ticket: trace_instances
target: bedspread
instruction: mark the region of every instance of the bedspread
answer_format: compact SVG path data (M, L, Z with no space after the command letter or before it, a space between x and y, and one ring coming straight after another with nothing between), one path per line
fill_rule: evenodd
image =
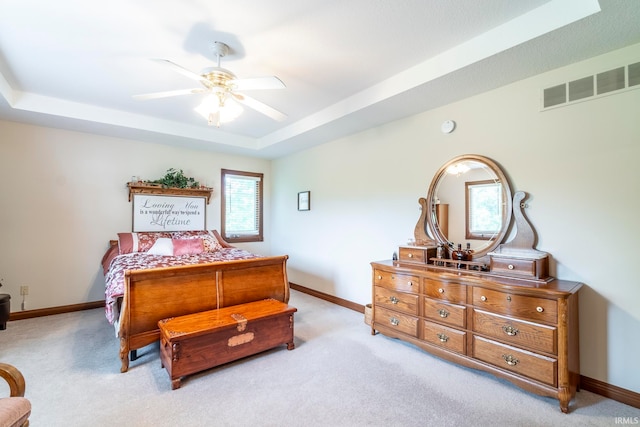
M130 270L139 270L164 267L198 264L226 261L260 258L260 256L238 248L223 248L213 252L206 252L193 255L172 256L152 255L144 252L140 252L121 255L116 256L111 262L108 269L105 274L105 312L108 321L112 324L117 320L117 300L124 295L124 279L125 271Z

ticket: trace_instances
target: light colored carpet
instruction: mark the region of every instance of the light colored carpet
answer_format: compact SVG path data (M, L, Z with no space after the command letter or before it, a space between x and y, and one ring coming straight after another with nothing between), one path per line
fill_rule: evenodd
M586 391L579 392L567 415L561 413L556 400L533 395L491 375L457 366L430 355L410 345L380 335L372 336L361 314L293 290L290 304L298 308L295 318L295 349L288 352L284 346L185 378L180 389L172 390L166 370L161 369L157 344L139 350L140 359L132 362L128 373L119 373L118 342L101 309L9 322L5 331L0 331L0 361L15 365L23 372L27 383L26 395L33 404L31 426L283 426L613 426L617 417L639 417L639 410Z

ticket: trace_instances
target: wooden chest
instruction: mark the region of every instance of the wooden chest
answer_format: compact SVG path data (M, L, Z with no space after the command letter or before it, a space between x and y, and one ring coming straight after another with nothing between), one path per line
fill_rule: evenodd
M267 299L183 316L165 319L158 322L161 337L160 342L160 353L162 365L167 371L172 382L172 389L180 388L181 377L195 373L285 344L288 350L294 349L294 313L297 309L274 299Z

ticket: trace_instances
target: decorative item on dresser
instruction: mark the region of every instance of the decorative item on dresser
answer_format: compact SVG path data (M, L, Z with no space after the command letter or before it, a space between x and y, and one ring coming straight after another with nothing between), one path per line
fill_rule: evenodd
M505 379L533 393L558 399L562 412L568 412L569 404L579 387L578 292L583 284L549 277L549 254L535 249L535 232L523 213L525 192L517 192L513 197L505 174L497 164L488 158L476 155L464 155L451 160L437 172L429 188L427 198L418 200L424 210L415 228L416 244L399 246L399 260L372 262L373 301L371 331L407 341L439 357L469 367L483 370ZM451 250L445 255L443 248L454 248L454 243L469 247L462 259L451 259ZM482 187L470 202L469 183L481 183ZM509 242L503 243L512 225L517 231ZM448 234L444 234L439 226L444 220L448 225ZM449 205L447 210L440 209L441 202ZM445 210L449 218L441 218Z

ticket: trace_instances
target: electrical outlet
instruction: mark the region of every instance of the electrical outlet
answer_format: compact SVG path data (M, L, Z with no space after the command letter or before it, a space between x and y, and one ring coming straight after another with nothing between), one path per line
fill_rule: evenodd
M24 296L29 295L29 287L27 286L20 286L20 295Z

